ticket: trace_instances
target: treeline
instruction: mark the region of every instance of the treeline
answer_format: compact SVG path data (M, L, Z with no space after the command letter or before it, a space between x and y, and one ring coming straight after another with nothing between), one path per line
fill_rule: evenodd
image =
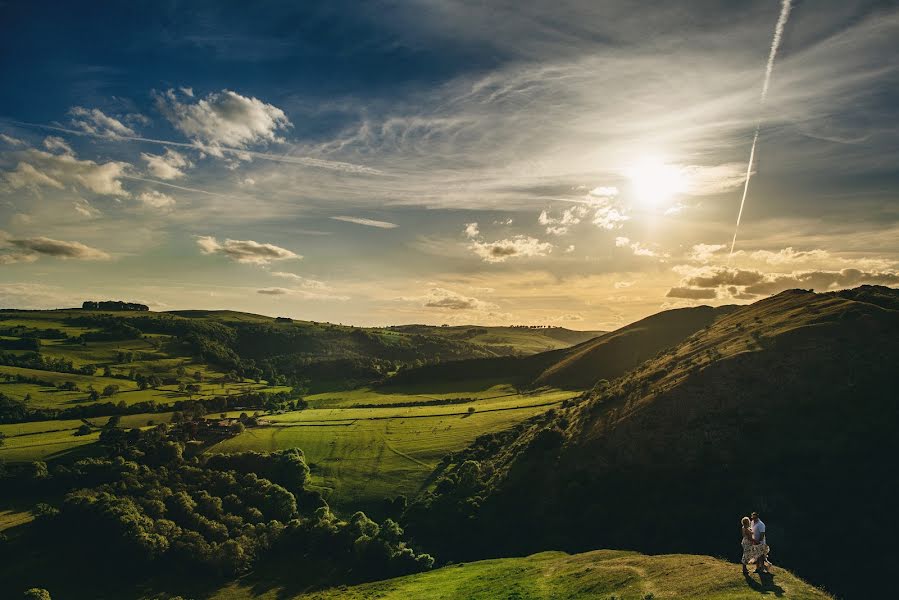
M28 352L24 354L16 354L5 352L0 352L0 365L32 369L37 370L86 375L93 375L97 368L95 365L84 365L76 368L71 360L63 358L58 358L46 357L36 352Z
M306 408L307 404L297 392L251 393L210 398L186 399L163 404L152 400L128 404L123 401L115 402L98 402L64 408L41 408L29 407L26 403L0 393L0 423L17 423L33 421L78 419L117 415L123 415L179 411L185 414L199 416L212 413L243 409L273 411L284 410L300 410Z
M183 429L161 425L148 430L134 429L118 436L105 457L80 460L69 466L33 463L6 472L4 488L24 497L63 498L54 505L40 505L36 524L1 551L30 555L52 535L55 550L63 560L102 564L108 577L129 580L152 573L172 572L211 577L231 577L251 570L257 563L294 565L279 572L306 577L306 585L398 576L431 568L433 559L410 548L398 523L388 519L378 524L359 511L344 521L333 514L319 492L308 488L309 468L300 449L264 454L252 452L210 457L206 461L184 458ZM90 537L92 552L86 557L83 544ZM316 564L316 570L295 569L297 565Z
M84 301L82 305L82 310L95 310L118 311L149 311L149 307L143 304L120 301Z

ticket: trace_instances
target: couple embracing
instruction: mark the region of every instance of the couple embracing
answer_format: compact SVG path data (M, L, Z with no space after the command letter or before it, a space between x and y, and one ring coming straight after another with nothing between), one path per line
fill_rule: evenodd
M767 556L770 550L766 542L765 525L756 512L752 512L751 517L742 517L742 538L741 542L743 551L741 562L744 574L748 573L747 565L756 564L756 573L768 574L770 565L767 561Z

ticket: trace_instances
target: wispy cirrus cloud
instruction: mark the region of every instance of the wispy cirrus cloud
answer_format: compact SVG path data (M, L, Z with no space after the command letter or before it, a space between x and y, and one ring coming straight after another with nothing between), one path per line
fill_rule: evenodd
M391 229L399 227L399 225L394 223L366 218L350 216L332 216L331 219L370 227L385 229Z

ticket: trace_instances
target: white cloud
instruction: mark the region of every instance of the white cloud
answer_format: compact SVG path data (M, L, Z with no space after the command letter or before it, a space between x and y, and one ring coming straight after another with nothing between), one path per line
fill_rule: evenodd
M141 153L142 159L147 162L147 167L150 173L156 177L163 180L170 180L180 178L186 175L182 169L191 167L192 163L182 154L166 147L164 155L156 155L145 153Z
M701 243L693 246L687 255L688 260L704 263L709 262L714 256L718 252L726 248L726 244L707 244Z
M425 295L417 297L403 298L403 300L411 301L419 303L422 307L443 309L457 311L480 311L484 312L494 310L498 308L495 304L478 299L474 297L470 297L448 289L435 287L428 290Z
M470 222L472 223L467 223L465 227L464 232L467 237L471 239L478 237L480 233L479 228L477 222Z
M0 139L8 145L12 146L16 146L25 145L25 143L23 140L4 134L0 134Z
M130 166L128 163L115 161L99 163L89 160L79 160L72 154L55 154L35 149L29 149L19 154L22 158L15 170L5 174L6 181L13 189L49 187L62 189L67 185L76 184L99 195L129 196L122 186L121 180Z
M625 280L621 280L623 281L616 281L613 286L617 289L621 289L628 288L634 285L636 281Z
M136 132L115 118L108 116L98 109L88 109L76 106L69 111L73 117L72 122L74 126L89 134L107 137L130 136L135 136Z
M168 195L155 190L152 190L141 193L138 198L145 206L157 209L165 209L173 207L176 203L175 199Z
M554 235L563 235L569 232L570 228L575 225L579 224L589 211L589 206L578 204L562 211L562 214L558 217L551 217L546 210L542 211L538 217L538 224L546 226L546 233Z
M165 117L181 132L211 154L218 156L222 155L221 147L244 148L257 144L283 141L276 133L292 126L283 110L253 97L246 97L229 90L211 93L193 103L191 94L184 94L188 100L181 101L175 91L171 89L164 93L156 94L157 105Z
M301 259L302 257L289 250L275 245L248 240L238 240L226 239L222 244L214 236L198 236L196 242L203 254L221 254L236 262L245 264L266 265L274 261Z
M511 238L490 242L474 241L468 246L474 253L481 257L484 262L495 263L503 262L510 258L521 257L535 257L548 255L553 249L553 244L546 242L542 242L535 238L522 235L518 235Z
M670 255L666 253L662 253L654 250L636 241L632 241L627 237L619 236L615 238L615 243L616 247L620 247L629 248L635 256L656 257L666 258Z
M289 272L272 272L271 275L277 277L292 280L298 283L301 287L311 289L317 289L324 290L329 288L324 282L308 278Z
M74 155L74 151L63 138L55 136L48 136L43 143L44 147L51 151L60 151L65 154L70 154Z
M102 213L88 202L88 201L82 198L77 198L73 203L74 210L81 215L87 218L94 218L101 215Z
M287 296L307 300L332 300L345 301L350 299L350 296L336 295L318 292L312 292L307 290L277 287L270 287L256 290L258 294L273 296Z
M332 216L331 219L371 227L386 229L390 229L398 227L398 225L394 223L352 216Z

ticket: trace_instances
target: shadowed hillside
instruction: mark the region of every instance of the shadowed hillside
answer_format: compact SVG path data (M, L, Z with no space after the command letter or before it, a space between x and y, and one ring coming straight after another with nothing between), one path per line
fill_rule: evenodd
M558 385L577 388L589 388L599 380L615 378L666 348L675 344L737 308L733 306L717 307L702 306L698 307L670 310L659 313L564 351L564 357L541 372L534 382L538 385Z
M400 373L389 381L388 385L396 383L454 382L476 379L501 377L525 387L553 386L569 389L589 389L600 379L614 379L665 349L679 342L737 308L733 306L715 307L702 306L693 308L676 309L662 312L568 348L559 349L524 357L506 357L462 360L444 364L430 365Z
M467 451L453 456L456 467L407 513L408 530L442 558L511 553L550 548L577 550L600 547L631 547L650 552L686 551L739 557L739 516L758 509L768 524L773 560L846 597L863 597L889 588L888 571L897 552L882 530L899 498L890 474L899 446L895 433L899 420L895 388L899 349L899 314L894 307L899 291L869 287L822 295L795 289L734 311L608 385L596 390L582 403L549 413L538 423L478 442ZM850 551L828 552L827 547L834 543ZM848 525L834 532L834 521Z

